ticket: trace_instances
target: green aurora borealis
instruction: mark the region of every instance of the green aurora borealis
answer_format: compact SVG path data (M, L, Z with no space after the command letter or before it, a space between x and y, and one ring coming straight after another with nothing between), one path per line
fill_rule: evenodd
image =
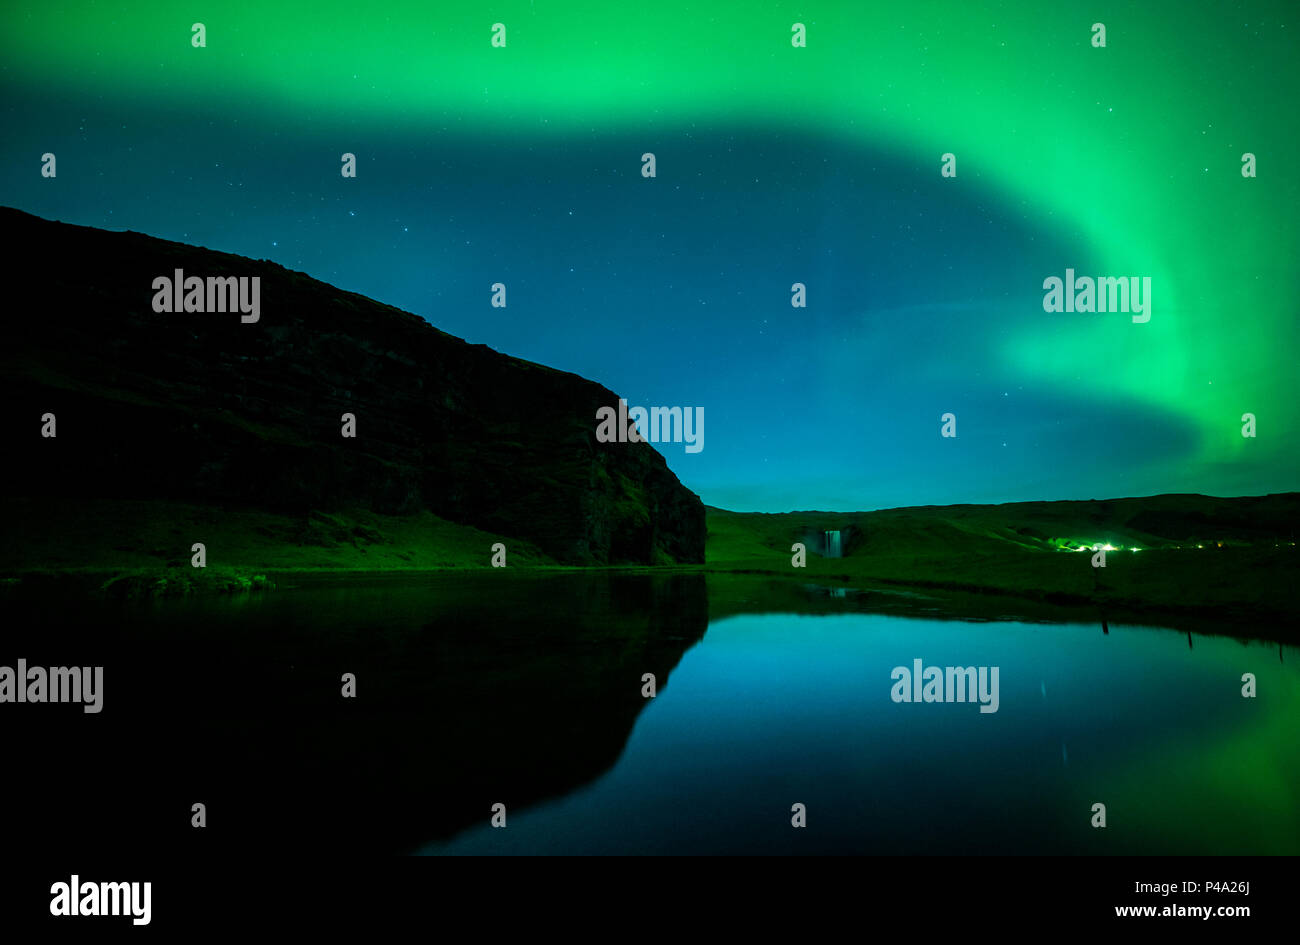
M921 336L927 355L909 377L976 376L1042 399L1020 409L1039 424L1082 401L1098 413L1081 439L1026 440L1013 461L997 459L1007 431L980 427L973 406L956 408L977 443L939 443L940 402L916 404L917 432L897 434L897 408L873 425L870 404L851 408L877 462L896 471L857 494L838 477L806 479L774 459L769 479L750 471L768 458L727 435L727 421L745 415L692 390L683 365L656 385L650 366L635 375L563 348L563 336L592 330L566 322L551 349L515 324L483 329L473 340L589 376L643 402L704 404L711 438L697 466L677 448L663 450L681 479L711 503L741 508L862 507L925 502L1068 498L1164 491L1250 494L1297 489L1295 353L1300 335L1300 234L1296 225L1300 20L1290 3L1000 3L884 5L849 3L525 3L8 4L0 14L6 122L0 203L97 226L103 182L131 175L128 167L78 183L91 161L73 127L24 124L48 104L94 102L100 108L230 122L213 133L261 141L272 127L326 142L328 168L350 149L363 157L358 183L381 184L367 141L446 141L526 165L549 148L586 136L640 139L659 156L659 178L645 184L664 188L682 172L672 142L690 128L743 128L870 153L938 180L940 154L955 153L959 176L942 184L1024 230L1033 242L1063 247L1024 279L1019 270L987 272L987 294L962 329L985 339L976 354L922 312L945 269L936 258L928 278L925 260L939 244L958 258L967 250L958 235L931 234L919 252L912 303L923 307L869 336L828 328L822 312L807 325L841 353L888 348L895 333ZM1043 313L1041 280L1071 267L1086 275L1146 275L1153 283L1151 321L1137 326L1121 315ZM1116 417L1135 414L1185 430L1185 439L1116 476L1101 470L1061 478L1060 466L1087 466ZM249 242L249 219L195 241L296 266L298 261ZM164 148L174 164L200 159L184 131L134 129L135 149ZM129 227L180 240L124 201L112 218ZM393 292L380 300L410 307L452 333L470 334L456 322ZM372 295L369 285L306 260L308 274ZM852 279L860 246L836 244L839 280ZM58 183L40 179L37 159L46 150L60 154ZM815 429L786 388L787 427ZM962 475L999 463L1006 478L962 485ZM909 489L917 463L953 467ZM789 277L781 273L774 310L789 313ZM206 24L207 48L190 48L190 23ZM807 24L808 48L791 48L793 22ZM1258 178L1242 178L1241 153L1257 155ZM488 43L495 21L508 27L506 49ZM1107 48L1090 46L1093 22L1106 25ZM777 168L754 188L788 189ZM1258 417L1258 437L1240 435L1245 412ZM689 337L698 317L665 319ZM1142 432L1128 430L1109 469ZM706 343L735 336L734 319ZM820 207L839 206L835 193L819 193ZM972 451L943 460L941 446ZM709 239L709 252L740 254ZM821 286L810 276L810 311ZM739 183L730 200L750 199ZM70 195L49 203L55 185Z

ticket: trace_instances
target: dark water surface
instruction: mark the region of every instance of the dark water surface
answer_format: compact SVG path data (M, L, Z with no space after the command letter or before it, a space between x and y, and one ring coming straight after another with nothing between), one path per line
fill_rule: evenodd
M1098 622L971 621L937 602L906 595L847 597L761 578L597 573L504 575L481 572L346 580L299 579L266 594L127 603L10 589L1 596L0 665L104 665L104 712L93 716L66 705L0 705L9 843L99 852L121 843L136 851L522 853L1300 853L1300 652L1276 643ZM891 669L925 665L999 667L998 710L981 714L976 703L894 703ZM208 827L189 826L194 802L207 804ZM506 804L507 828L489 827L492 804ZM343 673L357 675L357 699L340 697ZM1242 673L1256 674L1258 697L1242 698ZM1090 827L1094 803L1106 804L1106 829ZM807 806L807 828L790 826L795 803ZM640 695L645 672L658 679L656 698Z

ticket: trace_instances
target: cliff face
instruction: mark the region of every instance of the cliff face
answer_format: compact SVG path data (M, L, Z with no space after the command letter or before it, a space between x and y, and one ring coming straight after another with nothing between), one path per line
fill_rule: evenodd
M7 238L11 285L0 380L10 412L12 453L6 472L9 494L75 503L80 497L162 498L291 512L359 507L396 515L427 509L442 518L529 541L559 561L576 564L701 562L704 554L705 520L702 502L679 482L656 451L645 443L598 443L595 436L597 409L617 405L618 396L595 383L453 338L416 316L268 263L143 236L49 222L12 209L0 209L0 230ZM260 277L260 318L243 324L240 312L155 312L153 282L180 269L188 277ZM57 438L41 439L40 417L56 414ZM356 438L341 436L343 413L355 414Z

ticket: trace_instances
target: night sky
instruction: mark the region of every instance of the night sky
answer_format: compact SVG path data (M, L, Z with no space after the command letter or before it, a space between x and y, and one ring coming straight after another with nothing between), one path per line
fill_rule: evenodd
M680 479L709 504L741 510L837 509L1197 492L1236 496L1300 489L1295 357L1300 334L1300 173L1300 17L1293 3L950 3L946 4L597 2L389 3L10 3L0 9L0 204L71 223L135 231L272 261L421 315L445 332L601 382L635 405L703 406L706 448L659 445ZM1077 274L1152 278L1151 322L1116 313L1043 312L1044 278ZM507 284L507 308L489 306L492 283ZM808 308L791 308L792 283L806 283ZM939 436L943 413L957 414L957 438ZM57 178L40 176L42 153L57 155ZM342 153L357 155L357 178L340 176ZM1257 155L1258 178L1242 177L1242 153ZM807 24L807 48L790 45L794 22ZM956 154L957 177L940 177L943 153ZM657 177L642 178L642 153L656 154ZM1092 23L1106 24L1106 48L1092 47ZM206 25L206 48L190 45L194 22ZM1245 412L1257 416L1257 437L1240 435ZM506 48L490 45L496 22L506 24ZM263 298L262 325L274 319L274 299Z

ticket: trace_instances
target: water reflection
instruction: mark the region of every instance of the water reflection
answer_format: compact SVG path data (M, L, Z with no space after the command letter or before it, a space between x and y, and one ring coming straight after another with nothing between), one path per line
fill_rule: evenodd
M1135 626L1122 618L1084 613L1008 614L999 600L942 601L914 592L829 588L758 577L599 573L498 575L480 573L350 581L306 579L264 595L133 604L4 594L7 652L35 664L103 664L106 711L95 717L25 706L3 719L7 753L39 777L11 781L12 840L91 850L108 843L182 851L290 850L331 855L371 852L1297 852L1300 769L1292 722L1300 711L1300 681L1279 647L1200 634L1189 652L1174 631ZM970 705L892 703L889 668L920 658L928 665L1001 667L1000 710L983 716ZM1091 804L1107 802L1114 827L1089 828ZM190 804L206 803L211 830L189 828ZM508 829L487 827L492 803L509 808ZM788 823L792 803L807 804L808 826L797 831ZM1241 698L1243 672L1258 676L1258 698ZM340 697L343 673L356 675L357 699ZM641 695L645 674L656 676L657 697Z

